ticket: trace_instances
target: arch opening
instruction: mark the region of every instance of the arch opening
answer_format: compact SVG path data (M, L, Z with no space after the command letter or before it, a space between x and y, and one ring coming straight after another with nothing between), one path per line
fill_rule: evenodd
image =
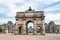
M37 28L37 33L42 33L42 28L43 27L39 26Z
M28 34L29 33L33 33L33 30L34 26L32 21L28 21L26 25L26 33Z

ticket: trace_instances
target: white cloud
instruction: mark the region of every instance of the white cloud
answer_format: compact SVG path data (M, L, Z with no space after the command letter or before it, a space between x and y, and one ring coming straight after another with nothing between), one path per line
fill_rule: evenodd
M12 21L15 22L15 19L14 18L16 16L16 13L17 11L25 11L26 9L28 9L29 6L32 6L33 9L39 10L37 8L39 6L39 8L49 4L48 5L53 3L59 1L59 0L29 0L29 1L25 1L25 0L0 0L0 5L2 3L2 4L7 5L8 8L9 8L9 10L8 13L6 13L6 15L7 17L13 17L13 19L10 18L0 18L0 21L1 23L5 23L10 20ZM51 20L54 20L55 21L55 20L60 20L58 17L60 16L60 14L53 14L53 13L46 14L46 20L51 21ZM45 12L48 12L53 10L56 10L57 8L56 7L49 7L49 8L44 9ZM22 6L21 5L19 7L15 5L15 3L22 3ZM6 11L3 9L3 11ZM50 15L48 16L48 15ZM6 20L4 21L4 20ZM59 9L59 8L58 9ZM2 12L2 11L1 11ZM57 23L57 22L56 23Z
M43 3L46 4L51 4L51 3L60 1L60 0L44 0Z
M60 20L59 16L60 18L60 13L57 14L49 13L47 14L46 15L46 19L45 17L46 22L53 21L55 21L56 24L60 24L60 23L59 19ZM57 21L58 21L58 22L57 23Z
M0 13L4 13L3 14L9 10L5 8L0 8Z
M15 19L13 18L0 18L0 24L3 24L8 22L9 21L13 21L11 22L15 23Z
M60 10L60 5L55 5L57 6L49 7L43 10L46 12L46 13L52 11L56 10Z

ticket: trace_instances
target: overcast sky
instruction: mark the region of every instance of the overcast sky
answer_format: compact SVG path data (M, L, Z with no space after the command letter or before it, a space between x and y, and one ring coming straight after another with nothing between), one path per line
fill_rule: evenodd
M15 18L17 10L18 11L24 11L29 8L29 6L33 7L31 8L36 10L39 11L45 11L45 13L44 13L46 17L45 18L45 22L49 23L49 21L53 21L57 24L60 24L60 0L0 0L0 24L7 23L7 21L13 21L11 22L15 23Z

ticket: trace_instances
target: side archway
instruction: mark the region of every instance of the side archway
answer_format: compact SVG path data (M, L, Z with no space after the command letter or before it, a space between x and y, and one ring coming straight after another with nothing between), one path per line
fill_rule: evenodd
M41 26L37 26L37 33L42 33L42 29L43 30Z
M18 30L19 28L19 34L23 33L22 32L22 26L19 26Z

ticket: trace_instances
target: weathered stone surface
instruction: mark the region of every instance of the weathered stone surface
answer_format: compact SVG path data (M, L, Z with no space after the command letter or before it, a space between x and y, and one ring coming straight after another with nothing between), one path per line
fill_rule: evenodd
M45 22L43 21L45 17L44 17L44 11L34 11L34 10L31 10L31 11L28 10L23 12L17 12L17 15L16 15L16 27L19 34L19 29L18 29L19 27L23 27L21 29L23 29L21 30L22 31L21 34L24 34L25 33L25 34L29 34L27 33L27 24L28 22L32 22L34 24L34 32L32 34L37 34L37 29L36 29L38 26L41 27L43 31L41 32L41 34L45 33L45 26L44 25ZM23 31L22 30L23 30Z

